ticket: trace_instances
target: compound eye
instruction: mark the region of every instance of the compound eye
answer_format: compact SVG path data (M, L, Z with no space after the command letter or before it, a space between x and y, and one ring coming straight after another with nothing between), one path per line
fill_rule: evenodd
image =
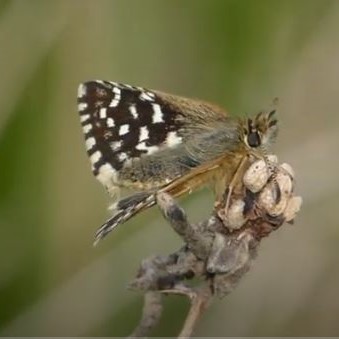
M248 136L247 137L247 141L249 146L255 148L261 145L261 139L259 134L256 130L255 132L250 132Z

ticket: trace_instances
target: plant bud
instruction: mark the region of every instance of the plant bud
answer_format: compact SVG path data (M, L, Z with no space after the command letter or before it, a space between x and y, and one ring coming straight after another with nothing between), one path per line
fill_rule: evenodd
M234 230L241 228L245 223L246 219L243 214L245 203L243 200L238 199L233 202L229 208L228 214L227 217L227 225L229 229Z
M287 206L284 212L284 215L286 222L292 221L295 217L296 215L299 211L301 207L302 203L302 198L299 196L295 196L288 200Z
M264 188L259 197L259 204L266 210L269 215L273 216L277 216L282 214L285 210L292 193L293 185L291 178L289 174L281 170L276 173L275 180L276 181L272 181Z
M263 160L258 160L251 164L251 165L246 172L243 178L244 185L252 192L255 193L259 192L265 185L267 183L269 176L269 171L266 162Z

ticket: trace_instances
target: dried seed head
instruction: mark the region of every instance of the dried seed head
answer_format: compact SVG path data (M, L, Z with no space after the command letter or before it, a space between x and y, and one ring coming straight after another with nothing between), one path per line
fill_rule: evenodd
M259 202L260 206L264 208L269 215L273 216L277 216L283 214L291 197L293 186L292 180L289 174L279 168L274 180L267 184L260 194L259 198Z
M290 174L283 171L282 171L280 167L276 175L276 181L278 184L282 194L286 195L288 197L290 196L293 190L293 182L291 177Z
M235 238L226 238L223 234L217 233L215 235L212 247L209 256L207 264L207 271L210 273L222 273L231 274L237 271L243 267L248 262L249 256L249 248L250 244L253 240L253 236L248 232L243 232Z
M238 199L233 202L229 208L227 219L227 223L228 229L233 230L235 230L241 228L245 223L247 219L244 216L243 211L244 213L245 202L242 200Z
M222 210L222 215L219 210L219 216L223 220L226 227L230 232L246 227L248 221L257 219L267 215L276 219L274 225L281 222L293 220L301 206L302 198L293 196L294 177L294 172L289 164L285 163L281 165L277 164L278 158L274 155L270 155L264 160L256 160L248 168L243 177L243 181L244 187L248 190L243 190L240 196L238 195L231 200L228 208Z
M278 157L276 155L272 154L271 154L267 156L267 158L270 163L277 164L278 162Z
M256 193L258 192L264 187L268 180L270 174L266 162L263 160L257 160L252 164L246 172L243 179L244 184L251 192Z
M284 212L284 215L286 222L289 222L293 220L300 209L302 204L302 198L299 196L295 196L288 200L287 206Z
M289 173L292 178L294 178L295 174L294 171L290 165L286 163L284 163L279 166L288 173Z

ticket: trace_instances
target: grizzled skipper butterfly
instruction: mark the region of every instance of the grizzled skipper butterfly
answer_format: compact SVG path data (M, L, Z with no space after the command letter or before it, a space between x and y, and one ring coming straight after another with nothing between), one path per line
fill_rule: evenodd
M261 112L252 118L230 117L223 109L209 103L177 96L161 92L108 81L97 80L86 82L80 85L78 91L78 108L85 139L87 152L91 162L94 175L116 199L114 215L96 231L96 242L104 237L118 225L123 223L139 212L155 204L155 194L161 190L176 197L192 191L205 184L213 183L218 200L220 195L231 182L243 160L250 155L265 159L267 146L275 139L277 132L277 121L274 117L275 110L266 113ZM119 201L119 188L132 188L136 193Z

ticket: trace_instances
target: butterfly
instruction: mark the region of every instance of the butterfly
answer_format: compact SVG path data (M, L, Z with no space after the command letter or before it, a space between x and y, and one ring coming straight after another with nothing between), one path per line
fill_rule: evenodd
M141 211L156 204L156 193L160 191L166 192L175 197L189 193L207 184L213 184L217 199L230 183L243 159L251 155L264 159L268 147L276 138L278 129L275 109L257 114L252 118L234 117L218 106L202 101L178 96L162 92L109 81L96 80L82 83L78 89L78 108L87 151L92 167L92 172L116 201L113 206L114 214L95 233L96 242L103 238L118 225L123 223ZM135 192L130 196L120 199L120 188L128 188Z

